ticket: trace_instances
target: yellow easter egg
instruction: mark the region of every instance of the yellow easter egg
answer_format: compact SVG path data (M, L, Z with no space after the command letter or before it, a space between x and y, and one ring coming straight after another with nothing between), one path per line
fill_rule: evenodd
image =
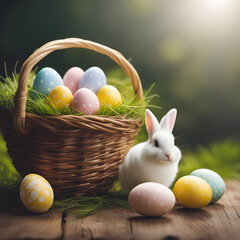
M99 100L100 106L105 105L107 105L111 107L120 105L121 103L122 105L122 99L121 95L117 89L113 86L109 85L105 85L98 91L97 96Z
M36 174L28 174L28 175L24 177L21 183L20 188L20 198L25 207L29 210L36 213L42 213L48 211L52 205L53 204L54 194L51 186L46 179Z
M54 105L55 107L59 109L65 107L71 106L72 101L73 97L71 90L65 86L57 86L49 93L47 101L47 104L50 106Z
M205 206L209 204L212 198L212 191L210 185L204 180L198 177L194 176L186 176L182 177L175 183L174 188L174 193L176 200L182 204L184 206L188 208L200 208Z

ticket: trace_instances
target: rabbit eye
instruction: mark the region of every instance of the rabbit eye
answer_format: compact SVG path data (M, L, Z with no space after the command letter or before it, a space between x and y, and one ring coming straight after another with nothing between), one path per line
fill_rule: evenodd
M154 146L157 147L159 147L159 144L157 140L154 141Z

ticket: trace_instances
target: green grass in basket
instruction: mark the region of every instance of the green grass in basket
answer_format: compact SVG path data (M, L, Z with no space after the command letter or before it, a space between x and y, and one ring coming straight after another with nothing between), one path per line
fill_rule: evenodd
M123 98L123 103L119 106L111 107L109 106L105 107L101 107L97 115L102 116L113 116L133 118L139 117L143 117L145 112L146 106L150 106L149 104L153 97L157 95L149 95L149 91L145 92L143 98L145 105L135 96L130 80L126 77L121 79L114 77L107 77L108 84L115 86L119 91ZM38 95L37 99L32 98L34 91L32 87L33 82L36 75L35 72L31 72L28 82L28 94L26 110L28 112L34 113L42 116L46 116L73 115L82 115L82 113L74 110L71 108L67 107L60 109L53 107L48 106L46 102L46 98L42 95ZM16 72L12 72L12 76L1 77L0 88L0 111L13 110L14 108L14 99L15 93L17 89L18 75Z

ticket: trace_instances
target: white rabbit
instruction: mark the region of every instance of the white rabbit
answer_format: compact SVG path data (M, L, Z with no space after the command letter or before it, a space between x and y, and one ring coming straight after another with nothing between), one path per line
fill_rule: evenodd
M169 187L174 180L178 171L178 164L181 158L181 152L178 147L175 146L174 139L172 132L175 122L177 114L177 109L171 109L161 120L159 124L158 121L151 111L147 109L145 112L145 118L147 131L148 131L149 141L138 144L131 148L127 154L123 163L120 167L119 172L119 176L120 182L123 188L128 192L137 185L144 182L156 182L164 185Z

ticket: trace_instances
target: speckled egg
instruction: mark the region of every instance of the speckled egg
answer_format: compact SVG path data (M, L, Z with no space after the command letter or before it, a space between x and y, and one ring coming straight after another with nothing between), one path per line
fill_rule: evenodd
M24 177L21 183L20 188L20 198L25 207L32 212L41 213L48 211L52 205L53 204L54 194L51 186L46 179L37 174L28 174L28 175Z
M48 96L51 91L57 86L64 86L63 81L61 77L54 69L48 67L44 67L46 68L41 69L36 76L33 83L33 90L34 90L45 95L46 96Z
M48 96L47 103L50 106L54 105L55 107L59 109L64 107L68 107L71 106L73 98L72 92L65 86L58 86L54 88Z
M98 93L99 89L107 84L106 76L105 75L101 68L97 67L91 67L85 71L79 82L79 86L78 87L79 89L83 88L87 88L94 92L96 94Z
M107 105L111 107L120 105L121 103L122 105L122 99L121 95L117 89L114 86L108 85L104 86L99 90L99 91L97 95L98 98L100 103L100 106L105 105Z
M86 88L81 88L75 93L73 98L72 107L73 108L85 114L91 115L97 113L100 107L99 101L95 93L92 91Z
M225 183L224 182L220 175L213 171L208 169L199 169L194 171L190 174L190 175L199 177L206 181L210 186L211 187L213 196L212 197L211 203L214 203L220 199L223 195L226 189Z
M165 214L170 211L174 207L175 203L175 198L173 193L170 189L163 185L158 183L152 182L147 182L136 186L136 187L132 189L130 193L128 198L129 204L132 210L142 215L149 216L160 216Z
M212 198L212 192L211 188L207 182L200 178L195 176L188 176L190 175L182 177L175 183L174 188L174 194L176 198L176 200L182 204L184 206L188 208L200 208L205 206L209 204Z
M70 89L73 95L75 94L75 93L78 89L79 82L82 77L84 73L84 72L81 68L77 67L72 67L66 72L63 78L64 85Z

